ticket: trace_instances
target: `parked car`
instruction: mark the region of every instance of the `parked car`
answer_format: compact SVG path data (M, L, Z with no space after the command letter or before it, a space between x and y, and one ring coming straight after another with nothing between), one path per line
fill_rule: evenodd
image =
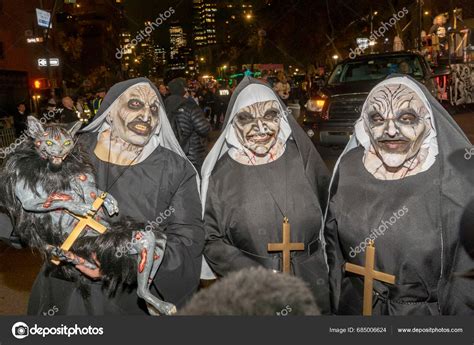
M436 97L436 87L433 79L438 75L433 74L424 57L416 53L410 52L394 52L366 55L341 61L333 70L325 85L307 102L303 125L308 134L316 144L325 145L343 145L347 143L353 132L354 123L360 116L363 105L371 89L378 83L389 75L395 73L407 74L424 84Z

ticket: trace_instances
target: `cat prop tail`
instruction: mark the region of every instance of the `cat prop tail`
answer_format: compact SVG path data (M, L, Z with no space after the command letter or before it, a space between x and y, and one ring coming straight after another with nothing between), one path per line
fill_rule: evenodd
M170 315L176 313L176 307L172 304L163 301L151 294L150 286L162 262L166 246L166 236L161 230L143 231L143 226L127 221L113 224L109 230L98 236L83 236L76 241L71 249L74 254L86 260L89 264L97 261L100 265L103 286L110 295L114 294L119 287L131 286L136 287L138 296L146 301L150 314L155 315Z

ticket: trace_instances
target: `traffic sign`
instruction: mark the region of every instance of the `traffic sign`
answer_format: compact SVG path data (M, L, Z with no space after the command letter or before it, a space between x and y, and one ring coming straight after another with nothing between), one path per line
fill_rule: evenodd
M50 66L54 67L58 67L60 64L59 59L57 58L50 58L49 60ZM47 67L47 59L45 58L39 58L38 61L38 67Z
M48 25L51 29L52 28L51 17L51 13L47 11L40 9L36 8L36 12L37 20L38 25L42 27L48 28Z

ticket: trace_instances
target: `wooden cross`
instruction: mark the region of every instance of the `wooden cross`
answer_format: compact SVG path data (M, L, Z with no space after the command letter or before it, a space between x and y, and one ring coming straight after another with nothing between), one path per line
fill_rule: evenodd
M304 243L290 243L290 225L287 217L284 217L283 228L283 239L282 243L269 243L267 249L269 252L280 251L283 253L283 273L290 273L290 263L291 265L290 252L293 251L304 251L305 247Z
M345 263L345 270L349 272L364 276L364 286L363 309L363 316L372 316L373 285L373 279L377 280L394 285L396 276L374 270L375 258L375 248L374 243L371 239L366 249L365 267L356 265L349 263Z
M93 202L92 209L89 211L87 216L80 216L67 212L72 216L79 220L79 221L60 248L66 252L71 248L74 243L83 231L88 227L102 234L107 230L107 227L95 220L94 217L99 209L101 208L108 194L104 192ZM60 261L56 259L51 259L52 263L59 265Z

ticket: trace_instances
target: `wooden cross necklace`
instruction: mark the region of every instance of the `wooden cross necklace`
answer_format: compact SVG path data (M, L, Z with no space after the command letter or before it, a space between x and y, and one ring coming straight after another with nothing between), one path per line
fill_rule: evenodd
M396 276L374 270L375 262L375 248L374 241L371 240L369 244L366 248L365 266L360 266L350 263L345 263L345 271L353 273L360 275L364 277L364 286L363 309L363 316L372 316L373 284L374 279L387 283L391 284L395 283Z

